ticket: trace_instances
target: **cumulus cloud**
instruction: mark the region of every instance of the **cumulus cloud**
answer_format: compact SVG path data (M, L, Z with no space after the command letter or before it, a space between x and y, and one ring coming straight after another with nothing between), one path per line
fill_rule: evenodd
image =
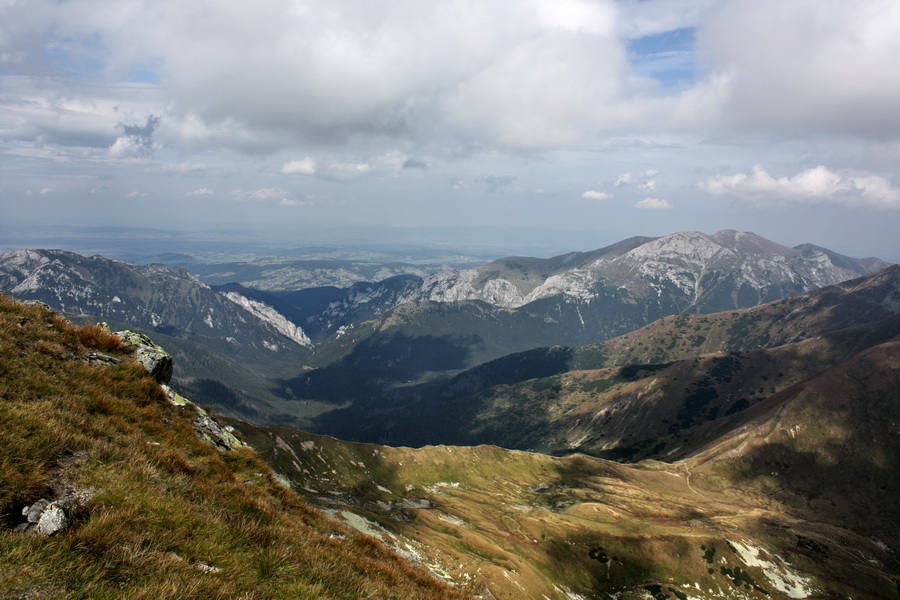
M657 175L660 171L651 169L640 172L634 173L629 172L620 174L615 181L615 186L619 187L631 185L637 185L640 189L648 191L656 188L656 182L650 179Z
M283 165L279 171L282 174L288 175L290 174L313 175L316 173L316 168L317 164L315 160L308 156L301 159L288 162Z
M365 137L403 138L427 142L443 136L490 147L540 148L593 137L597 128L622 125L624 113L619 105L629 77L628 57L616 27L618 13L615 0L496 0L486 4L455 0L436 3L381 3L367 7L363 17L355 0L313 0L300 4L279 0L259 0L252 5L214 1L138 0L124 4L104 4L100 11L93 0L33 0L26 11L19 2L4 8L6 20L17 23L17 30L0 40L0 56L37 71L37 49L51 42L86 65L95 61L110 78L152 65L157 75L170 138L214 142L234 147L272 149L302 140L339 144ZM152 146L134 129L114 141L115 153L147 153Z
M646 197L635 204L636 207L642 209L670 209L674 207L668 200L649 197Z
M196 197L206 197L211 196L215 193L211 188L202 187L204 188L199 188L193 191L188 193L187 196Z
M678 123L692 127L721 126L776 133L808 132L846 134L872 138L900 135L900 78L897 74L896 57L900 55L900 4L891 0L862 0L850 3L840 0L754 0L722 3L700 20L697 31L697 52L707 77L683 96L681 104L672 111Z
M133 191L125 195L125 198L142 198L147 197L148 194L143 192L137 191Z
M612 199L613 195L609 193L591 189L584 192L581 196L582 198L598 200L605 200Z
M750 172L731 175L718 175L698 184L698 188L711 194L736 196L762 204L783 202L804 203L829 203L890 208L900 208L900 191L885 178L874 175L843 175L820 166L803 171L793 176L774 177L758 164Z

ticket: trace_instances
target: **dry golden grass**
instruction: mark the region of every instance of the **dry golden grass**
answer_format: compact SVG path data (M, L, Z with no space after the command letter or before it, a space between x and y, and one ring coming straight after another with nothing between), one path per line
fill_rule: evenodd
M90 351L121 352L121 343L98 326L76 327L43 309L20 305L0 296L0 597L66 598L300 598L461 598L463 594L436 581L423 571L386 550L380 543L350 532L309 507L291 491L276 483L270 470L250 448L223 453L198 439L190 423L191 409L171 406L158 386L132 360L113 367L92 366L76 359ZM13 532L23 507L41 498L64 498L76 498L70 509L70 527L50 538Z

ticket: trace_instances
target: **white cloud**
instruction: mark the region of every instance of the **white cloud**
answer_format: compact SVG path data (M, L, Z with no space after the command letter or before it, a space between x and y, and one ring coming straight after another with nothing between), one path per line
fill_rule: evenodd
M291 174L314 175L316 172L316 168L317 164L315 160L308 156L301 159L288 162L283 165L279 171L282 174L288 175Z
M299 200L291 198L282 198L279 202L280 205L285 206L302 206L313 205L314 203L308 196L307 200Z
M187 196L196 197L207 197L212 195L215 193L212 189L203 187L205 188L199 188L187 194Z
M46 187L41 189L38 192L38 194L44 195L48 194L52 192L52 188Z
M248 193L248 197L255 200L264 200L281 199L287 196L287 191L276 187L272 187L268 188L261 188Z
M205 163L186 161L185 162L164 164L157 167L154 167L150 170L168 174L174 174L190 176L194 175L202 175L208 172L209 168Z
M676 29L695 27L700 22L702 17L716 4L716 0L623 0L618 4L619 12L617 27L621 35L628 38L637 38L662 33Z
M613 195L609 193L591 189L584 192L581 197L588 199L601 200L605 200L612 199Z
M151 65L161 79L158 88L167 121L160 126L159 137L186 143L192 140L241 148L272 149L301 141L342 143L368 136L431 142L438 136L504 148L540 148L593 137L597 128L622 125L621 93L627 86L629 61L616 31L617 9L614 0L495 0L486 4L457 0L423 3L380 3L367 6L363 16L356 0L312 0L300 4L283 0L259 0L252 4L213 1L136 0L126 3L104 2L99 9L96 0L31 0L27 12L20 3L0 8L0 21L17 22L17 30L0 40L0 55L11 57L21 50L27 54L21 69L39 69L37 49L49 43L86 64L95 60L110 79ZM107 143L115 157L135 155L143 146L122 136Z
M636 207L642 209L670 209L674 207L668 200L649 197L639 201L635 204Z
M253 190L235 189L228 193L228 197L234 200L244 202L252 202L273 203L288 206L300 205L300 202L293 197L289 191L279 187L266 187Z
M900 75L895 64L900 52L900 3L890 0L790 0L741 0L721 3L700 21L697 31L697 52L706 75L705 80L684 94L673 114L678 125L703 128L720 127L785 134L808 132L846 134L874 139L900 135Z
M761 165L755 165L751 172L732 175L718 175L698 184L699 189L713 194L737 196L759 203L777 203L785 201L797 203L830 203L890 208L900 208L900 189L895 188L887 179L874 175L842 175L822 166L805 170L793 176L772 177Z
M634 174L630 173L623 173L618 176L615 182L615 186L620 186L629 185L635 182L635 178Z
M125 195L125 198L140 198L147 197L148 194L143 192L135 191L133 191Z
M322 179L333 181L349 181L354 180L371 173L376 169L376 166L367 162L348 162L336 161L324 165L317 169L316 176Z
M620 174L615 181L615 185L618 187L637 184L639 188L649 190L655 189L656 185L654 181L648 181L660 172L657 170L651 169L640 172L634 173L629 172Z

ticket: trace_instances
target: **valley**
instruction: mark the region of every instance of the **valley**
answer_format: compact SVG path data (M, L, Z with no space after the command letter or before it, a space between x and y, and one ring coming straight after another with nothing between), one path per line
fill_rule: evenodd
M900 267L872 259L854 260L817 247L786 248L752 235L725 231L710 236L691 232L659 238L633 238L590 253L572 253L549 259L506 258L472 269L401 275L347 286L263 291L238 282L212 287L182 268L126 263L56 251L20 251L0 255L0 287L12 294L48 303L76 320L129 324L148 333L174 360L173 388L208 406L272 468L271 480L288 487L341 528L370 536L460 597L549 599L900 598L900 483L892 469L900 454Z

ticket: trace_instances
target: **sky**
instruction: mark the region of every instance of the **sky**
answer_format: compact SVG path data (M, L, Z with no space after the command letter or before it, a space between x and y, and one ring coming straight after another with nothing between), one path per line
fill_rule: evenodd
M596 248L635 235L728 229L751 231L788 245L810 242L848 254L900 261L900 1L881 0L349 0L0 0L0 224L54 224L150 227L188 231L221 230L288 238L337 227L510 227L536 237L542 229L596 236Z

